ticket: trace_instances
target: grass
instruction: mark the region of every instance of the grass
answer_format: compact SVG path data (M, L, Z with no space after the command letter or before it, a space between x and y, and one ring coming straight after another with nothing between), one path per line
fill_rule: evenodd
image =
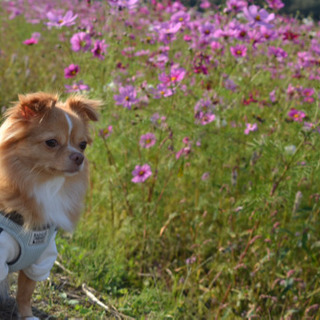
M108 46L104 60L93 58L90 52L72 52L69 41L79 25L49 30L44 24L47 20L44 14L40 15L41 24L31 24L26 21L27 14L36 15L31 6L24 5L22 15L10 21L2 8L1 21L0 92L1 106L8 107L10 101L17 100L17 94L35 91L57 91L66 97L64 85L73 81L64 78L63 69L73 62L81 67L77 78L90 86L89 96L103 100L100 123L92 130L94 142L87 152L91 167L90 186L82 219L73 235L61 232L57 239L59 262L65 269L55 266L50 281L40 284L35 298L35 307L60 319L68 318L101 319L113 316L91 302L81 289L83 283L89 285L101 301L126 316L143 319L319 319L319 192L319 81L309 78L318 71L318 62L302 64L298 52L307 52L316 57L311 41L320 28L315 24L309 27L294 19L289 21L279 15L273 24L278 36L254 47L253 40L219 39L225 50L222 55L212 50L209 44L200 45L195 34L192 39L193 47L182 36L191 33L187 28L169 43L168 61L162 69L149 59L159 56L162 44L148 27L158 20L169 21L171 13L150 9L149 14L130 14L125 10L110 15L110 8L94 9L95 1L90 9L83 4L71 7L79 14L77 23L87 15L96 17L93 39L105 39ZM158 76L163 72L170 73L170 62L177 63L187 71L172 96L155 99L150 87L159 84ZM131 84L138 91L138 101L130 110L114 103L119 87ZM210 100L214 108L215 120L205 126L196 122L194 108L201 98ZM150 165L153 175L142 184L131 183L133 168L146 163ZM248 47L247 57L236 59L228 49L240 41ZM140 136L152 132L158 141L147 150L139 145ZM269 46L281 47L289 56L281 61L267 54ZM208 11L200 14L191 13L193 21L218 23ZM233 17L245 24L246 19L222 13L222 8L217 14L221 19L221 26L227 26ZM39 43L31 47L21 44L35 32L41 32ZM288 115L292 107L307 114L302 122ZM284 29L300 35L297 41L283 40ZM134 47L134 51L151 50L146 56L129 56L127 47ZM244 134L246 123L257 123L259 130ZM104 139L99 132L112 124L113 132ZM208 74L194 72L197 62L208 69ZM311 100L304 99L303 88L313 88ZM231 91L226 84L228 78L238 85ZM156 113L165 118L153 122L149 120ZM273 89L277 94L273 103L268 96ZM177 151L188 147L181 156L177 159ZM66 9L72 4L69 0L61 6ZM288 94L288 85L294 86L292 95ZM310 129L303 122L313 123ZM144 25L140 18L148 19Z

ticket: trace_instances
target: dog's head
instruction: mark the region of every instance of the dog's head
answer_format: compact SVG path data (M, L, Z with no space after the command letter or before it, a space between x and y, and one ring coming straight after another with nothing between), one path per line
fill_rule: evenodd
M89 121L98 121L97 108L101 105L99 101L88 99L80 95L76 95L69 98L65 102L59 101L58 96L41 92L24 95L20 95L19 100L16 105L9 109L6 114L6 119L0 130L0 146L3 151L13 153L16 158L26 169L39 175L56 176L67 176L74 175L82 171L85 163L84 151L86 147L91 141L88 128Z

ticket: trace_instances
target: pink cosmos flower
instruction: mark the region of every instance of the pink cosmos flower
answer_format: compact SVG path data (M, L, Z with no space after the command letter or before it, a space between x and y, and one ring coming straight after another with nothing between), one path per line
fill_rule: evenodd
M78 65L73 64L69 65L66 69L65 67L64 72L65 78L72 78L74 77L79 73L80 69Z
M200 121L201 125L206 125L210 123L215 120L215 115L213 114L208 113L206 114L201 114L200 117Z
M91 46L91 38L89 34L84 32L80 32L73 35L70 40L71 45L71 49L76 52L80 51L84 51L84 52L89 50Z
M158 99L162 98L163 97L168 97L174 94L173 90L165 85L166 84L160 83L162 84L158 84L156 89L150 90L153 95L153 98Z
M104 60L105 56L104 55L108 46L109 45L105 44L105 40L97 40L95 43L94 48L90 51L92 52L94 57L101 59L99 60Z
M39 34L41 33L36 32L34 33L32 33L31 38L27 39L23 42L23 44L28 45L32 45L37 44L39 40L41 35Z
M71 85L65 85L66 91L64 92L68 93L77 92L85 91L89 91L90 89L90 87L88 85L84 84L82 80L78 81L80 82L75 82Z
M156 139L154 134L152 133L148 133L146 134L141 136L140 138L140 142L139 142L141 147L144 148L149 148L153 146L156 142Z
M283 48L271 46L268 49L268 54L277 58L277 60L281 62L282 61L288 56L287 52L282 49Z
M188 146L186 147L184 147L177 152L176 155L176 159L178 159L182 156L183 156L187 157L190 153L191 152L191 148Z
M250 5L252 6L246 7L243 10L244 15L249 22L251 27L258 26L264 26L268 28L270 28L273 26L269 23L275 18L275 14L274 13L270 14L264 9L260 9L259 7L255 5Z
M73 16L73 12L70 10L66 12L67 13L63 16L58 14L54 14L53 12L48 12L47 14L47 18L51 21L47 23L47 26L53 27L57 27L59 28L63 26L67 26L67 27L75 24L75 21L78 15L77 14Z
M271 9L278 10L284 7L284 3L280 0L266 0L266 1Z
M106 127L108 128L102 129L99 131L99 136L103 138L104 139L108 138L111 134L113 132L113 128L110 124L110 126Z
M135 183L141 183L148 179L152 174L152 172L150 166L147 164L145 164L141 166L139 165L135 166L135 168L132 172L133 177L134 176L131 181Z
M138 101L137 97L136 99L137 93L134 87L130 85L127 86L119 88L119 95L114 95L114 98L116 102L116 105L121 105L126 108L130 110L132 106L138 102Z
M288 113L288 116L294 120L294 121L298 122L302 122L303 120L306 116L306 114L302 111L297 110L293 108L292 107Z
M230 47L230 51L233 56L237 58L241 57L245 57L247 54L247 47L243 44L237 44L236 46L232 47Z
M234 12L238 13L239 12L244 8L247 6L247 1L241 0L228 0L226 3L227 7L225 11L228 12Z
M245 128L244 132L247 136L250 132L257 131L258 127L256 123L252 124L250 123L246 123L246 130Z
M164 73L160 74L159 76L159 80L164 84L167 86L171 85L175 85L182 81L186 74L186 70L183 68L179 68L175 66L173 66L172 65L169 76Z

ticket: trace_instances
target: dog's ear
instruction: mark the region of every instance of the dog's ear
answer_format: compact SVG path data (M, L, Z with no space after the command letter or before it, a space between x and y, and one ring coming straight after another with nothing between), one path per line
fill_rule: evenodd
M19 101L16 106L8 110L8 115L13 115L24 120L30 120L36 117L42 117L50 110L54 107L58 99L57 95L50 94L42 92L34 93L24 95L19 95Z
M101 101L88 99L85 97L81 95L76 95L68 98L66 102L67 106L74 112L78 114L79 116L85 120L98 121L98 110L102 103Z

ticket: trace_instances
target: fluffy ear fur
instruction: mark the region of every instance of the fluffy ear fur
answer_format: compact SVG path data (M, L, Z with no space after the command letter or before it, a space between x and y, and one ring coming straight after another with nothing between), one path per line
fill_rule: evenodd
M9 116L13 116L20 119L25 120L30 120L36 117L43 117L50 109L54 107L59 97L56 95L40 92L37 93L35 93L24 95L19 95L19 101L14 107L9 109L6 115Z
M66 103L69 108L74 112L81 116L84 120L87 120L98 121L98 110L102 103L101 101L88 99L85 97L81 95L76 95L67 99Z

